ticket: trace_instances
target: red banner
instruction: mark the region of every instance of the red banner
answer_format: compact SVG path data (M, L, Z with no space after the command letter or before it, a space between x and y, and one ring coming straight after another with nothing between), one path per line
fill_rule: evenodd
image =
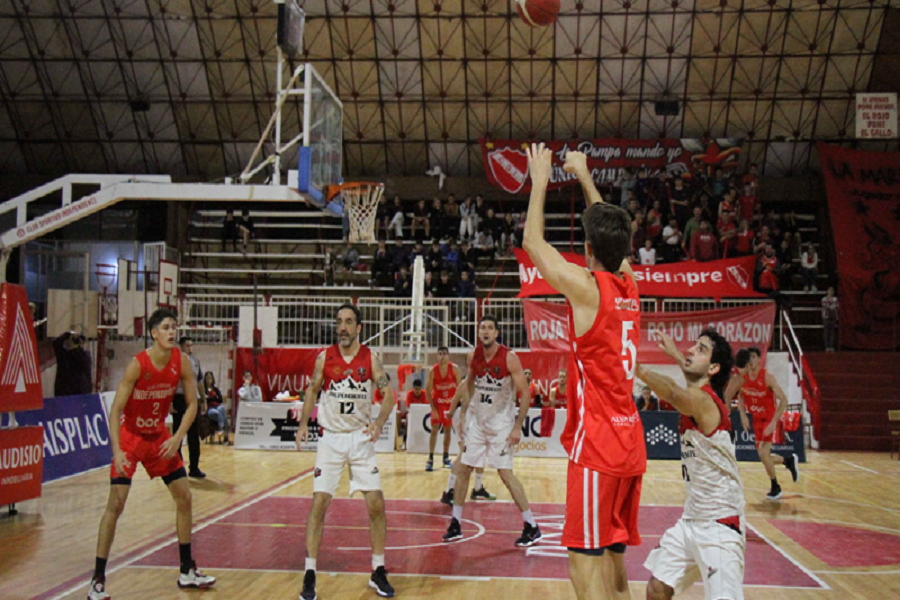
M831 223L834 236L840 282L840 328L842 346L875 350L892 349L898 346L897 326L900 318L900 241L900 152L872 152L852 150L820 143L818 147L825 179Z
M569 351L528 351L526 352L516 352L524 368L532 370L532 382L536 384L536 392L546 398L549 394L550 388L558 379L559 371L566 371L569 367Z
M244 370L249 370L253 375L254 383L260 386L263 401L272 401L277 393L287 390L293 396L301 393L308 385L314 371L316 359L322 348L266 348L258 356L254 357L252 348L238 348L236 352L235 389L240 388Z
M24 287L3 282L0 286L0 413L39 409L43 408L43 395L34 327L26 293Z
M530 300L522 300L529 349L543 351L547 350L569 352L569 337L567 313L567 305L563 304Z
M0 430L0 505L6 505L40 497L43 472L44 431L42 425Z
M692 139L596 139L543 142L554 152L549 190L556 189L576 183L576 176L564 172L562 168L566 153L571 149L587 154L587 165L596 184L608 184L616 181L624 168L640 169L647 168L652 176L664 169L671 177L721 167L727 170L737 165L741 152L741 139L698 140ZM525 150L532 140L510 140L480 139L486 174L491 184L513 194L530 192L531 184Z
M641 297L688 297L693 298L764 297L753 290L752 283L756 256L705 262L688 261L652 266L632 265ZM518 298L541 295L559 295L542 277L526 252L520 249L514 249L518 261L521 287ZM569 262L585 268L585 256L573 253L563 252L563 257Z

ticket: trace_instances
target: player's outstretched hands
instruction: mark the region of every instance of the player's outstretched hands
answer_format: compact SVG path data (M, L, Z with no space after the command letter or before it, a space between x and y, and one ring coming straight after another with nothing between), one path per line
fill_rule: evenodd
M586 161L586 156L583 152L569 150L566 155L563 168L566 173L575 174L585 174L589 173Z
M531 144L531 146L526 148L526 153L528 157L528 164L533 186L545 186L549 183L552 164L552 151L545 147L543 143L538 144Z
M657 344L658 348L671 358L676 358L679 353L674 341L665 332L657 331L656 333L658 340Z
M116 450L114 453L114 464L117 474L124 476L127 474L125 468L131 466L127 458L125 453L120 450Z
M298 425L298 429L295 436L295 444L298 451L301 450L301 444L306 443L309 436L308 423L301 423Z
M376 422L372 422L366 429L366 434L369 438L372 443L376 442L380 437L381 433L381 429Z
M159 456L164 460L169 460L174 457L181 445L181 438L176 436L171 437L161 444L159 452Z

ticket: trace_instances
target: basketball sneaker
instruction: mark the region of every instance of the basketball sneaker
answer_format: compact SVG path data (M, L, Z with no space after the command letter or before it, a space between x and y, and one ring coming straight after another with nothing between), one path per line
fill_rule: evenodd
M515 541L515 546L520 547L528 547L533 545L539 541L542 537L541 531L538 526L531 526L527 521L524 525L522 536Z
M91 580L88 596L88 600L109 600L110 596L105 591L105 578L95 578Z
M782 490L779 484L773 482L770 492L766 496L766 500L777 500L781 499L782 495Z
M443 467L446 469L452 469L453 464L451 460L450 460L448 456L444 456L443 459Z
M395 593L394 589L387 580L387 572L384 566L380 566L373 572L368 584L371 588L375 589L378 595L382 597L394 597Z
M482 488L477 490L473 489L470 495L470 500L479 500L494 501L497 497L486 490L483 486Z
M443 492L440 501L441 503L449 506L453 506L454 500L454 489L449 489L451 490Z
M193 563L187 574L180 573L177 585L181 588L193 588L206 589L213 586L216 581L215 577L205 575L197 569L196 563Z
M461 526L459 521L455 518L451 518L451 521L447 531L443 536L443 542L452 542L461 539L463 536L461 530Z
M308 570L305 572L303 586L300 596L300 600L317 600L316 589L316 574L314 570Z
M428 472L432 472L433 470L433 459L429 458L426 463L425 471Z
M794 483L798 482L800 477L799 470L799 460L796 452L790 456L785 457L784 465L791 474Z

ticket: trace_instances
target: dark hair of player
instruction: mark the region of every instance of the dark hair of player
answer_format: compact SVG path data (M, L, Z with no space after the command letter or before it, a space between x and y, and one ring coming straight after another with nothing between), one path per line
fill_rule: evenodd
M148 321L148 329L152 332L153 330L158 328L165 319L170 318L177 322L177 316L175 312L166 308L161 308L152 313Z
M631 252L631 240L632 234L630 217L625 210L615 205L604 203L595 203L584 212L582 218L586 239L590 242L594 256L608 272L614 273L618 271L622 262Z
M712 349L710 363L719 365L719 369L717 373L710 377L710 383L714 390L721 398L724 394L724 389L730 377L733 365L733 355L731 347L727 340L716 330L712 328L708 328L700 333L700 337L708 337L712 343Z
M736 354L735 359L735 366L740 369L745 368L749 362L750 358L750 351L745 348L739 350Z
M449 350L447 346L441 346L438 348L438 352L445 352L449 353Z
M480 320L479 324L487 321L491 321L496 329L499 329L499 322L497 318L490 314L484 314Z
M339 307L336 314L345 309L350 310L354 313L357 326L361 324L361 315L359 309L354 305L350 303L345 303Z
M758 357L761 357L761 352L759 348L754 346L747 348L748 352L752 354L754 354Z
M413 386L416 387L422 387L422 383L420 379L415 379L413 382Z
M192 341L193 341L191 337L187 336L182 336L179 340L179 346L184 347L187 342Z

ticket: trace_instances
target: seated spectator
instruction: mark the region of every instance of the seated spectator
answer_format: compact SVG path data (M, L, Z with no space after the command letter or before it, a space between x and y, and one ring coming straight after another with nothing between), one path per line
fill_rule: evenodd
M424 286L424 298L436 298L438 290L438 284L437 280L434 276L432 271L426 271L425 275Z
M691 258L699 262L708 262L719 258L719 250L717 237L710 229L709 221L705 219L701 223L700 230L693 234L691 241L690 254Z
M803 280L804 291L817 291L818 263L818 258L816 250L813 244L808 244L801 256L801 263L800 267Z
M431 233L430 214L430 210L427 208L425 200L419 200L415 208L412 223L412 237L418 242L430 238Z
M243 384L238 391L238 397L240 401L247 402L263 402L262 393L260 387L253 382L253 377L250 370L245 370L243 374Z
M722 257L727 258L735 254L735 250L737 230L732 218L732 212L722 212L722 221L720 221L718 229L720 247L722 248Z
M450 279L450 275L448 271L445 270L440 273L440 280L436 286L435 297L440 298L451 298L456 297L457 293Z
M630 197L626 209L632 221L636 218L637 213L641 211L640 203L638 201L634 196L633 198L633 193L629 193Z
M207 416L215 421L217 425L216 432L217 436L224 437L224 443L227 445L231 443L228 440L227 417L227 411L221 391L217 387L215 383L215 375L210 371L204 375L204 387L207 410Z
M645 242L645 246L639 250L640 265L656 265L656 251L653 247L653 242L648 238Z
M358 270L360 258L358 250L355 249L352 243L348 242L341 258L342 268L342 280L345 286L351 286L351 272Z
M827 352L833 352L836 347L836 339L838 330L839 308L839 302L836 296L834 287L827 287L826 296L821 300L824 336L824 345Z
M634 261L638 260L639 253L640 249L644 247L644 243L647 238L645 226L645 214L642 210L638 210L632 221L632 256Z
M475 206L472 200L471 196L467 196L459 207L460 221L460 228L459 233L460 241L464 241L473 237L475 233L475 225L477 218L475 210Z
M407 265L403 264L400 268L399 273L395 276L394 287L394 297L401 298L408 298L412 296L412 279L409 273Z
M403 266L409 267L409 253L405 250L401 239L397 239L391 255L391 262L395 273L399 271L402 265Z
M386 244L384 240L380 239L373 258L372 269L372 278L369 283L382 287L390 285L390 276L393 272L392 259L386 248Z
M770 292L779 290L779 279L778 281L779 267L778 261L774 247L770 244L766 244L764 253L759 257L756 271L759 273L759 290L763 292Z
M441 249L438 241L436 237L432 242L431 248L426 257L425 264L426 272L440 272L443 268L444 258L444 254Z
M741 220L739 228L735 235L734 242L735 253L739 256L745 256L753 253L754 248L753 247L754 232L749 229L749 225L747 219Z
M694 234L700 230L700 226L703 219L702 210L699 206L696 206L692 209L693 213L693 217L689 220L684 228L684 239L689 255L690 245Z
M416 258L421 256L423 260L423 264L427 262L428 255L421 241L416 241L413 249L410 253L409 260L409 264L411 268L414 266L415 260Z
M464 270L461 273L457 288L457 297L462 298L476 298L476 289L475 282L470 279L470 275L468 271Z
M649 387L644 386L639 396L635 398L636 407L640 411L657 411L659 408L659 399L654 395Z
M636 178L634 172L631 168L625 168L620 171L619 177L614 186L620 188L620 205L623 209L628 207L629 197L633 195L633 189L636 182Z
M508 212L505 214L501 224L502 229L500 237L501 243L501 253L505 255L511 252L511 249L517 247L516 236L516 222L512 213Z
M234 217L233 210L228 208L223 222L222 241L222 251L225 252L228 242L231 242L233 251L236 251L238 239L237 223Z
M323 257L323 270L324 286L330 286L335 285L335 273L337 258L334 250L330 245L324 248Z
M787 239L783 239L776 252L777 257L780 265L780 276L783 288L789 288L794 271L793 256L793 249Z
M654 200L651 209L647 212L646 223L646 237L656 245L662 231L662 217L663 219L661 204L660 200Z
M495 242L490 231L482 229L476 235L474 246L474 250L477 256L481 258L487 258L490 265L493 265L496 252Z
M246 209L242 211L242 217L237 222L238 233L241 235L243 244L243 250L245 253L251 239L255 237L255 227L252 218L249 213L249 210Z
M456 240L452 239L450 244L450 248L445 257L445 268L454 274L458 274L460 267L460 254L459 247Z
M473 248L471 248L468 242L463 241L459 256L459 266L460 272L467 271L474 277L474 274L477 267L478 257L477 251Z
M763 225L754 242L753 253L758 254L763 253L767 245L772 245L772 237L768 226Z
M433 201L429 216L430 230L432 239L439 242L446 236L448 230L446 226L447 218L441 200L436 197Z
M669 223L664 229L662 234L664 243L663 248L663 258L668 263L680 261L683 256L682 248L683 244L683 237L681 232L678 227L677 219L673 216L669 218Z
M401 200L398 195L393 198L393 204L390 211L393 215L388 226L388 235L393 234L396 239L403 239L403 230L405 217Z

